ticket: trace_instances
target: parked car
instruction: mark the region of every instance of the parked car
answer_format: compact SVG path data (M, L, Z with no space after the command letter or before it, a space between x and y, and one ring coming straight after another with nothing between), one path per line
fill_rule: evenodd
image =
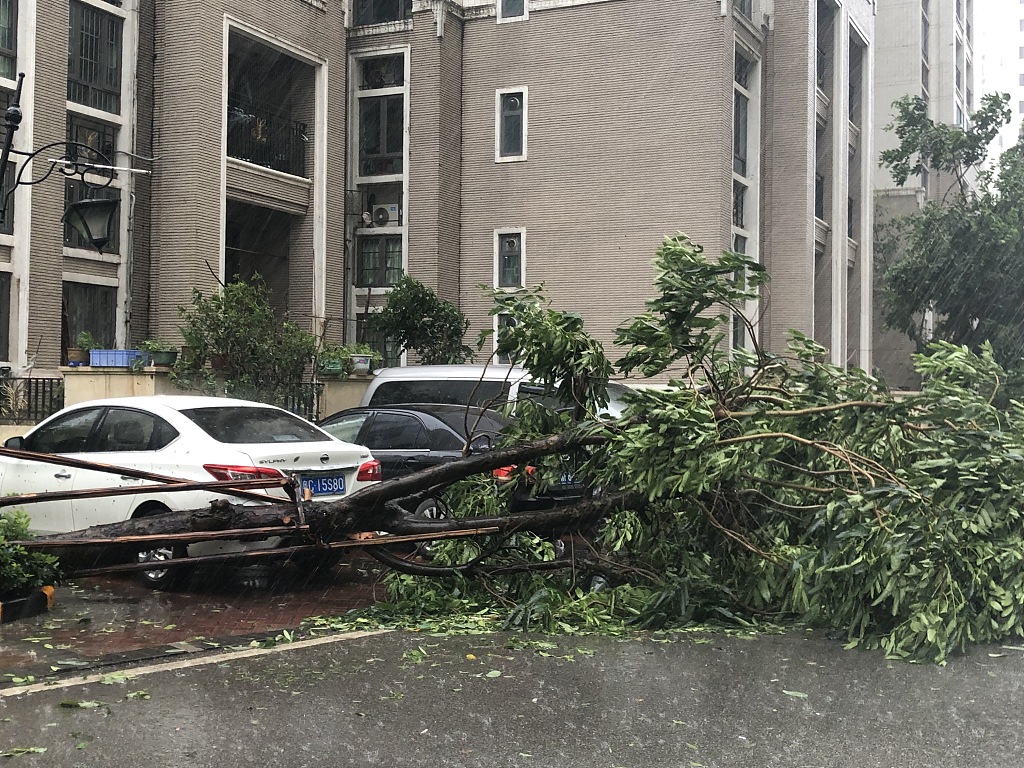
M380 467L365 447L339 441L309 422L282 409L248 401L216 397L148 396L97 400L70 406L45 420L23 436L7 439L5 447L70 457L189 480L237 480L297 475L303 487L317 500L332 501L380 479ZM202 508L225 494L203 491L144 493L25 504L35 532L62 533L164 512ZM152 484L147 481L123 475L0 456L0 493L7 495ZM155 588L167 587L177 580L181 568L143 571L143 581ZM139 553L139 559L158 562L187 554L182 547L166 547ZM190 554L237 550L244 546L239 542L189 546ZM283 539L275 538L254 544L263 547L280 545ZM288 498L284 488L266 490L270 496Z
M360 406L383 406L416 403L442 403L491 407L526 397L545 399L554 408L565 407L531 379L528 371L522 367L505 365L465 365L427 365L384 368L376 371L361 399ZM613 417L621 415L626 406L622 396L630 389L621 383L608 382L609 401L606 412Z
M350 408L331 415L318 423L322 428L340 440L366 445L380 463L383 480L404 476L420 470L462 458L464 449L468 445L471 452L489 451L500 439L502 430L509 424L508 418L493 410L471 406L429 403ZM527 484L514 492L511 503L512 510L550 507L574 502L582 497L582 489L567 472L561 482L538 494ZM413 511L433 517L444 512L435 499L426 499ZM504 468L495 472L496 481L503 482L517 476Z

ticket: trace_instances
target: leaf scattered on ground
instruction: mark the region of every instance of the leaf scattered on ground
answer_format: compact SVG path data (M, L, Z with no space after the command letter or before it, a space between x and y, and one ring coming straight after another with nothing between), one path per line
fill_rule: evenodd
M803 692L797 691L783 690L784 694L795 698L799 698L803 699L808 698L808 694Z
M90 700L75 701L73 700L65 700L60 703L60 707L72 709L76 708L85 709L91 709L100 707L104 705L103 702Z

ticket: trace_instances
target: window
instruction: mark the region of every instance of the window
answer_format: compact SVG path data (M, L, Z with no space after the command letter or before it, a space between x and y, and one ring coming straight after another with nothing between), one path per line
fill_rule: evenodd
M515 321L509 314L499 313L495 319L495 349L497 349L501 339L503 331L512 328L516 325ZM496 356L497 362L504 364L512 364L514 359L508 354L501 353Z
M922 56L925 61L929 61L929 48L930 26L928 19L926 17L922 17L921 44L922 52Z
M354 0L354 26L360 26L398 21L411 18L412 6L412 0Z
M403 274L402 236L363 236L359 238L357 254L356 275L356 286L361 287L382 287L396 284Z
M0 360L9 361L10 357L11 306L11 299L12 277L10 272L0 272Z
M748 18L752 18L752 0L733 0L733 8Z
M99 10L78 0L71 0L69 9L68 76L67 97L69 101L112 113L120 113L122 41L122 20L118 17Z
M398 54L365 59L360 62L361 81L359 86L361 90L400 87L405 86L404 67L404 55Z
M357 320L356 331L357 341L368 345L375 351L382 355L382 367L397 367L401 365L402 349L394 339L385 337L380 332L372 330L361 320ZM421 400L403 400L395 402L424 402ZM375 400L374 405L378 404Z
M525 160L527 152L527 122L526 89L511 91L498 91L496 95L496 160Z
M68 141L88 146L92 150L74 146L68 148L68 159L74 161L79 160L102 165L113 164L118 129L114 126L84 117L75 113L68 113L67 122L67 135ZM93 171L99 175L112 176L114 171L97 169Z
M524 286L523 231L503 232L498 231L496 235L497 262L496 267L496 286L500 288L518 288Z
M747 173L748 129L748 118L749 98L738 89L734 93L734 99L733 152L734 156L733 171L745 177Z
M25 442L25 450L42 453L80 453L86 451L89 438L104 409L94 407L80 410L62 416L33 433Z
M399 174L403 172L404 128L404 95L396 95L360 98L359 103L360 138L359 155L359 175L364 176Z
M17 0L0 0L0 77L14 80L17 75Z
M368 428L364 430L362 436L366 441L365 445L372 450L403 450L416 449L429 450L429 443L426 431L418 419L404 414L397 414L378 412Z
M155 415L125 408L109 408L90 446L91 451L100 452L118 452L160 450L179 435L167 422Z
M67 340L75 340L81 332L87 331L93 335L102 348L111 348L115 347L115 327L117 292L116 287L89 283L65 282L63 286L63 313L62 326L66 330L65 349L68 345Z
M820 173L815 173L814 203L814 213L815 217L821 220L825 220L825 176Z
M323 433L307 421L298 416L269 407L251 406L215 406L180 410L181 414L189 419L216 441L229 444L292 444L304 442L319 442L324 440Z
M499 23L503 21L522 20L528 18L528 10L526 0L498 0L497 7Z
M65 209L72 203L88 199L121 199L121 189L114 187L107 187L93 188L79 179L68 179L65 183ZM83 237L66 222L64 232L64 246L74 248L94 249L92 244L88 243ZM104 253L119 253L119 234L120 230L119 213L115 213L110 240L104 247Z
M745 228L746 222L746 201L747 187L743 182L734 179L733 186L733 207L732 222L733 226L740 228Z
M0 234L5 234L9 235L13 234L13 228L15 217L15 206L16 196L13 192L15 188L16 171L14 162L9 162L4 183L5 193L10 193L6 201L6 208L3 219L0 223Z

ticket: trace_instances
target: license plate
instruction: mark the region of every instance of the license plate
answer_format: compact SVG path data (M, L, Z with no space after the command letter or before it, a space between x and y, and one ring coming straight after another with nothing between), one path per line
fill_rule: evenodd
M301 485L304 490L308 490L313 496L328 495L339 495L345 493L345 478L343 474L327 475L305 477L301 477Z

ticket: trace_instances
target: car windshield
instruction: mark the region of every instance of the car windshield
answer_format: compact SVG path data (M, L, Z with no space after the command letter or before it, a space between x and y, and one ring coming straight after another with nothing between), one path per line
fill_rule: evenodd
M332 439L319 429L302 419L287 412L265 407L231 406L216 406L181 410L182 414L190 419L212 438L222 443L241 444L313 442L320 442Z
M507 401L510 383L503 381L491 381L447 379L399 381L383 382L374 392L370 402L372 406L394 405L410 403L467 404L484 407Z

